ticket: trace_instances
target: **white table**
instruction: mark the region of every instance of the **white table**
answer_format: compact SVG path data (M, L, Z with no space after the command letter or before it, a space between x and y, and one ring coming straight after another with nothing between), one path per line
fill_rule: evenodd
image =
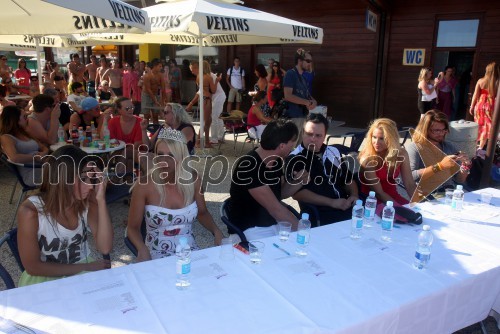
M415 245L420 226L403 226L394 229L392 243L386 244L379 241L380 231L379 225L366 229L361 240L354 241L349 238L350 221L313 229L311 233L310 255L302 259L287 256L271 245L274 241L292 253L296 249L292 239L282 245L276 237L262 239L266 244L262 265L251 265L247 256L237 251L233 261L219 261L219 247L214 247L193 253L191 287L185 291L175 290L175 258L167 258L68 278L0 293L0 316L52 333L113 333L125 331L151 333L414 333L449 333L484 319L492 308L499 305L500 279L499 216L489 216L485 222L456 221L449 210L439 204L425 203L417 206L424 216L424 224L430 224L435 237L431 262L428 269L420 271L412 267ZM466 194L468 203L460 217L467 218L468 212L475 209L486 217L491 208L482 206L476 200L477 194ZM488 190L494 193L493 207L500 215L500 190Z
M81 147L77 146L80 148L88 154L102 154L114 152L123 149L126 145L124 141L118 141L119 145L111 147L106 147L105 149L101 149L94 147ZM60 142L50 146L50 151L54 151L63 146L68 145L72 145L65 142L60 143Z

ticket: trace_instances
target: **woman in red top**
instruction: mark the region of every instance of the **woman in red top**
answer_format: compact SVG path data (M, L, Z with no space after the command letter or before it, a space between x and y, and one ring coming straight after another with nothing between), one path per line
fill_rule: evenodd
M272 98L272 91L275 89L282 89L283 73L279 62L274 62L272 65L271 74L267 77L268 82L268 86L267 90L268 94L267 99L268 97L268 103L271 109L272 108L273 108L276 102L280 102L278 101L274 101Z
M133 115L134 106L131 100L125 97L120 97L115 102L115 110L117 115L111 118L111 108L104 112L104 118L110 133L110 139L114 139L124 141L126 144L126 152L119 152L118 154L122 155L125 153L126 160L126 171L133 171L134 157L137 157L139 146L143 144L141 124L142 119L140 117ZM101 138L104 138L104 132L105 126L103 126L101 132Z
M500 77L500 66L494 62L487 65L485 75L477 81L470 108L470 114L474 116L474 120L479 126L478 138L477 139L479 148L484 149L490 134L491 127L496 96L499 88L498 84Z
M396 180L401 176L402 182L410 199L417 188L412 176L409 157L405 149L400 145L397 127L395 122L386 118L381 118L373 121L367 133L365 140L365 144L358 157L360 164L360 170L359 175L361 183L361 193L368 195L370 190L375 191L378 202L385 203L388 201L393 201L395 205L400 205L407 204L409 201L398 193Z
M274 119L265 116L262 110L262 106L266 104L267 100L266 93L265 91L258 91L253 97L253 104L248 113L247 120L247 127L251 136L260 140L261 135L265 128L268 123ZM254 132L256 128L257 133Z
M17 85L20 86L24 86L27 88L19 88L20 93L28 95L30 92L29 88L30 84L31 71L26 67L26 62L23 58L19 58L18 63L18 69L15 70L14 75L17 81Z

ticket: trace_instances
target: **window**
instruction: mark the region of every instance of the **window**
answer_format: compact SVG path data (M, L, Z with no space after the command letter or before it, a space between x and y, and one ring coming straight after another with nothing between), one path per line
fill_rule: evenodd
M437 47L475 47L476 45L479 22L478 18L468 20L443 20L439 22L437 41Z

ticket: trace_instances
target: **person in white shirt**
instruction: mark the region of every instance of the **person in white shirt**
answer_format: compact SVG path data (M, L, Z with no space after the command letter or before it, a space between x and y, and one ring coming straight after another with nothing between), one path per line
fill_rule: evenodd
M236 109L240 111L240 105L242 96L241 95L240 90L245 90L245 71L240 66L240 61L239 57L234 57L234 66L228 69L227 74L226 81L230 89L228 99L227 107L227 111L230 112L233 110L233 104L236 100Z
M82 113L81 105L81 102L85 99L86 95L83 84L79 82L74 82L71 86L72 94L68 95L67 100L68 104L70 105L74 112Z
M226 95L220 83L220 76L223 74L218 74L212 73L210 68L211 77L212 77L217 88L215 92L212 96L212 115L211 134L211 138L210 142L213 143L224 142L224 125L223 121L219 117L223 110L224 103L226 99Z

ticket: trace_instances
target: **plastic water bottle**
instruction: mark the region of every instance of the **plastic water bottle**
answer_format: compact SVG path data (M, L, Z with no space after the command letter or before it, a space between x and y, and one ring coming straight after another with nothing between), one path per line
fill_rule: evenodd
M58 142L61 143L65 142L65 135L64 131L65 132L63 127L61 123L59 124L58 133L57 131L58 135Z
M457 185L456 189L454 190L452 199L451 206L452 210L460 211L463 209L464 195L463 186L461 185Z
M431 246L433 242L433 235L431 231L429 225L423 225L423 230L419 233L418 238L415 255L414 264L415 268L419 269L423 269L427 266L431 256Z
M105 142L106 148L109 148L110 146L110 133L107 122L106 120L103 125L103 138Z
M377 204L377 200L375 196L375 192L374 191L370 191L369 193L369 197L365 200L364 217L365 218L364 225L366 227L370 227L374 226L372 224L374 220L376 209Z
M83 127L79 127L78 130L78 140L80 147L82 147L84 146L85 134L83 130Z
M93 120L91 123L92 142L92 147L97 147L98 145L97 140L98 142L99 136L98 138L97 130L95 126Z
M182 237L179 239L179 243L176 247L176 254L177 258L176 265L176 285L177 289L182 290L187 289L190 285L189 277L191 269L191 259L190 257L191 253L191 249L189 245L186 237Z
M360 239L361 237L362 230L363 226L363 218L364 216L363 212L364 210L362 200L358 199L352 211L351 231L350 235L351 239Z
M309 220L309 214L303 212L301 219L299 220L297 232L297 246L296 255L301 256L305 256L308 254L307 247L309 243L310 235L311 223Z
M387 201L386 205L383 210L382 213L381 222L382 232L381 239L386 242L390 242L392 240L391 237L393 227L395 212L392 201Z

